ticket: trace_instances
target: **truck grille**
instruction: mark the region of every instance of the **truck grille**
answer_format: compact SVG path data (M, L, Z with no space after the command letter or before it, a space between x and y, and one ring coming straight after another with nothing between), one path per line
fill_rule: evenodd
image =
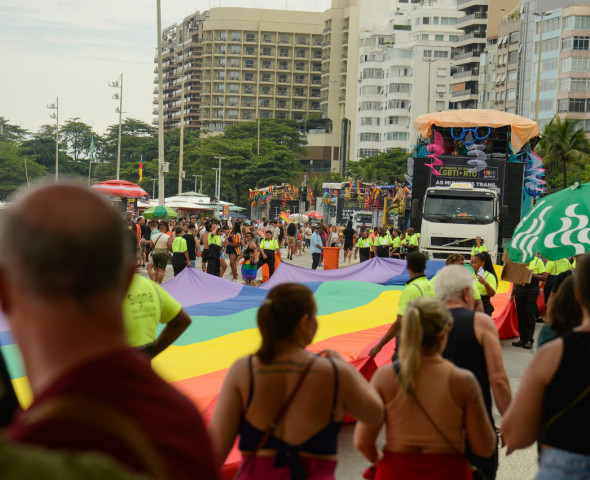
M466 239L450 237L430 237L430 245L435 246L453 248L471 248L475 243L475 239Z

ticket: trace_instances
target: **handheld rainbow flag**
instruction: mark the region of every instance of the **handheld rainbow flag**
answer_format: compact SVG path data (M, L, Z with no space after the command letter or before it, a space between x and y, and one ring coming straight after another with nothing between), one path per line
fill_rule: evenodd
M142 181L143 175L143 167L142 156L140 157L139 172L139 183L143 182Z
M280 218L284 221L288 223L291 223L291 220L289 220L289 214L288 214L285 212L281 212Z

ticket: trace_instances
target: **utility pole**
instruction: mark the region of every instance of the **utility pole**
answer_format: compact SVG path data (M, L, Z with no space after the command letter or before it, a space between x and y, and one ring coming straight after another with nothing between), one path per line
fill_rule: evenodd
M120 76L120 81L109 82L109 86L112 88L117 88L121 89L119 93L112 94L112 98L115 100L119 100L119 106L116 111L119 115L118 143L117 152L116 176L116 180L119 180L120 176L120 163L121 141L122 117L123 80L123 72Z
M56 113L51 113L49 118L56 118L56 133L55 168L55 179L58 183L58 173L59 167L58 163L59 147L59 96L54 104L47 105L48 110L56 110Z
M194 174L192 175L195 179L194 192L197 193L197 179L200 177L202 177L202 175L196 175ZM202 184L202 179L201 181L201 186Z
M157 0L157 37L158 59L158 144L158 204L163 206L165 202L164 185L164 173L163 169L164 157L164 136L163 113L163 93L162 70L162 42L161 19L161 0Z
M438 60L435 59L424 59L422 60L428 63L428 77L427 98L427 104L426 113L430 113L431 101L431 64L436 61Z
M178 194L182 193L183 169L183 160L184 138L184 111L185 107L184 96L185 91L184 88L185 79L184 70L184 33L182 30L181 34L182 36L180 45L182 50L181 63L181 93L180 108L181 106L180 115L180 134L179 157L179 167L178 190Z
M220 209L220 200L221 178L221 161L226 159L225 157L217 156L213 157L219 161L218 173L217 178L218 187L217 188L217 215L218 219L220 217L219 213Z

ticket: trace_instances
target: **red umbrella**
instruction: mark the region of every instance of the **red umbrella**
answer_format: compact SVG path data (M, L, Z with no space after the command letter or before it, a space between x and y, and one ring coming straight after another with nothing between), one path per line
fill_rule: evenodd
M149 194L138 185L128 181L120 180L111 180L107 181L101 182L89 187L106 195L132 198L149 197Z
M322 214L316 211L311 211L304 214L311 218L316 219L323 219L324 217Z

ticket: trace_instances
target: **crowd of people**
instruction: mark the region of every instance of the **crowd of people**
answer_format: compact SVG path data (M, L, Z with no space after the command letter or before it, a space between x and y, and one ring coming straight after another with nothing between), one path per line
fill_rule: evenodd
M338 456L338 436L346 413L357 419L353 443L370 464L364 477L384 480L496 478L500 434L510 453L538 441L540 456L538 480L590 478L590 255L576 258L575 274L565 275L549 298L547 342L531 360L514 400L504 366L497 330L487 311L485 297L496 292L484 259L472 258L475 274L464 266L464 259L454 254L431 282L424 277L426 258L417 250L406 255L410 279L401 295L396 322L370 353L374 357L397 334L396 357L377 370L369 382L335 351L312 354L307 349L318 330L317 309L312 292L302 284L282 283L269 291L256 316L262 344L256 352L235 362L227 374L208 430L194 404L153 372L149 360L181 333L191 321L178 304L161 297L162 288L135 272L143 260L142 238L131 235L121 217L98 195L79 185L42 185L24 194L3 216L0 226L0 243L10 255L0 256L0 305L18 345L34 398L31 407L2 417L8 426L1 445L3 478L216 479L237 437L241 460L235 479L334 480ZM247 251L267 262L281 245L273 229L232 227L221 241L222 224L184 225L180 221L174 226L156 222L150 234L155 280L173 252L173 266L193 261L185 249L186 234L204 227L210 274L220 269L220 248L239 259ZM129 322L145 315L144 306L151 301L155 304L151 322L168 324L156 339L156 328L131 341ZM0 363L3 379L0 391L1 406L14 397L4 365ZM492 413L493 402L503 419L496 430ZM377 439L382 428L385 432L383 447Z

